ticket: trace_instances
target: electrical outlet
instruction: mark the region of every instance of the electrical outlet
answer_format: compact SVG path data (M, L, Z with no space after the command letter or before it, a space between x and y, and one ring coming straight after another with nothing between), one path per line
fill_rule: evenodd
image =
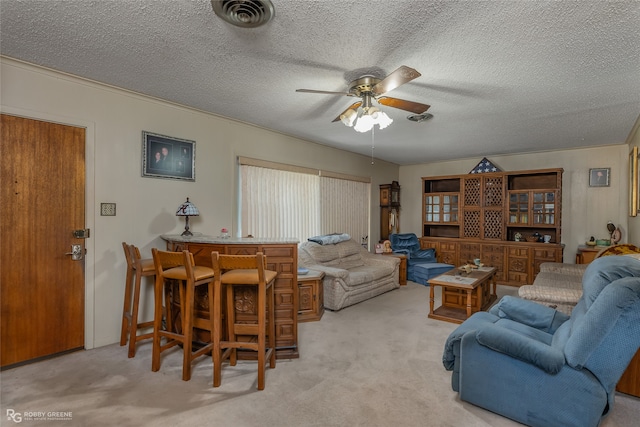
M101 203L101 216L116 216L116 203Z

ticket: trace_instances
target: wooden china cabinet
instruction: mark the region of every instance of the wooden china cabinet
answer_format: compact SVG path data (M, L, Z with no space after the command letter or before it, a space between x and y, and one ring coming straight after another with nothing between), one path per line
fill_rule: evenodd
M420 240L423 248L435 248L439 262L460 265L479 257L486 265L496 267L497 271L496 279L499 283L518 286L532 283L539 270L539 264L550 261L562 262L561 225L561 201L562 169L546 169L512 172L498 172L431 177L423 177L423 202L422 206L423 236ZM543 242L546 235L549 243Z

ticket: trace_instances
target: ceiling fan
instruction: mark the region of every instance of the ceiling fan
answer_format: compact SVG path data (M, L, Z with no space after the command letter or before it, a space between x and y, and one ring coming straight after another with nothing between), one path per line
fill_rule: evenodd
M352 126L357 118L368 115L384 115L389 122L378 123L381 129L387 126L392 120L372 105L372 100L376 100L379 104L408 111L419 115L425 113L431 105L384 96L382 95L422 75L417 70L403 65L381 80L371 75L364 75L357 79L350 82L348 91L344 92L303 89L297 89L296 92L327 94L358 97L362 100L352 104L331 122L341 121L348 126ZM362 111L357 111L362 105Z

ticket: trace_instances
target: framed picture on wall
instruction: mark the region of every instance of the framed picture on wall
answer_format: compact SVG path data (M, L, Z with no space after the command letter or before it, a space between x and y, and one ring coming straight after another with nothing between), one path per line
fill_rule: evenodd
M636 217L638 213L639 209L639 196L638 198L639 185L638 178L639 180L638 165L638 147L634 146L631 151L629 155L629 216Z
M608 187L610 184L610 168L591 168L589 174L589 187Z
M175 179L191 181L195 181L195 141L171 137L144 131L142 133L142 176L145 177Z

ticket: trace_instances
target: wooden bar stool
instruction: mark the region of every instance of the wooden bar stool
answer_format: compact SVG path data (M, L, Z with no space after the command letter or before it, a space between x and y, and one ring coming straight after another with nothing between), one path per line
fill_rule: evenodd
M214 344L205 345L196 351L192 353L193 328L195 323L194 316L194 310L195 288L202 285L208 285L208 299L210 310L209 319L205 322L199 322L198 326L213 331L214 317L213 313L214 301L213 269L202 266L195 266L193 255L187 250L180 252L171 252L163 251L153 248L152 253L156 271L155 296L154 328L152 361L152 371L158 371L160 367L160 353L181 343L183 347L183 372L182 379L188 381L191 377L191 364L194 359L212 350ZM162 294L166 279L176 280L180 283L179 290L179 295L181 311L181 333L172 330L169 312L167 316L167 329L162 329ZM168 308L171 302L168 298L165 303ZM163 345L162 341L163 336L166 340Z
M136 350L136 343L141 340L153 338L153 331L146 332L138 335L138 329L147 329L153 327L153 321L142 322L138 322L139 307L142 277L155 276L155 271L153 259L142 259L138 248L134 245L130 245L125 242L121 242L123 247L127 264L126 280L121 332L120 346L124 346L129 341L128 357L131 358L135 356Z
M211 256L214 273L215 295L214 301L216 305L213 338L213 349L212 356L214 368L213 379L213 386L218 387L221 383L221 362L228 358L231 366L235 366L237 359L237 349L246 349L256 351L258 362L258 390L263 390L265 385L265 361L269 360L270 369L276 367L275 340L274 283L278 272L266 270L266 259L260 251L255 255L222 255L214 251ZM234 288L248 287L257 288L257 306L255 310L257 314L257 322L253 324L241 323L236 323ZM226 286L226 309L225 313L227 336L227 340L222 342L222 290ZM238 340L238 336L248 336L255 336L248 341L244 340ZM268 331L269 345L267 349L266 345L267 326Z

